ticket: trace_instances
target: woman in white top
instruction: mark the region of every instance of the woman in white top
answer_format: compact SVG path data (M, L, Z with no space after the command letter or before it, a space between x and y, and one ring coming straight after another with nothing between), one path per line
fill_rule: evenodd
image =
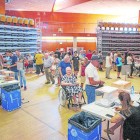
M106 55L106 78L111 79L110 77L110 73L112 66L112 60L110 56L110 54L109 52L107 57Z
M131 53L129 53L127 57L127 65L130 65L131 69L131 74L133 71L133 64L132 66L133 59ZM128 78L133 78L133 77L128 75Z

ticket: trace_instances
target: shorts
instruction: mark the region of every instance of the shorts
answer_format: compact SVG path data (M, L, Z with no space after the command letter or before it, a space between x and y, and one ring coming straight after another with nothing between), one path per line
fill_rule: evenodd
M79 71L79 66L74 66L74 71Z
M81 83L85 83L85 76L81 76Z
M98 63L101 65L103 65L103 62Z
M28 66L29 68L33 68L33 64L29 64Z
M25 66L26 69L28 69L28 66Z
M121 66L117 66L118 68L118 72L121 72Z

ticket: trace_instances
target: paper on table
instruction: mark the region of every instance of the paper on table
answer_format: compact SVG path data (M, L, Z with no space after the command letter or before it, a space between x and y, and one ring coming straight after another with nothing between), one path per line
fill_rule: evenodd
M19 81L16 80L12 80L14 81L8 81L8 83L14 83Z
M94 107L90 106L86 106L88 107L85 109L90 109L94 111L99 112L105 109L103 108L105 107L101 107L97 105L94 105Z
M119 88L107 86L103 86L105 87L102 87L96 90L102 91L106 93L109 93L114 91L118 89Z

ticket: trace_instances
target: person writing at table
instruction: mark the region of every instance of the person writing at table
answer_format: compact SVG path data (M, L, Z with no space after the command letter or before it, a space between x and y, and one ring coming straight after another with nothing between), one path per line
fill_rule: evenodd
M120 136L119 140L124 140L123 137L123 132L127 131L125 130L123 130L124 121L129 118L133 115L133 119L132 117L133 120L132 120L134 124L135 124L135 123L139 125L139 131L140 129L140 115L136 115L138 114L137 111L140 110L140 108L138 107L133 106L133 102L131 100L130 95L129 93L125 91L121 91L118 96L119 99L121 103L122 107L123 108L115 107L116 112L117 111L115 116L111 118L111 123L117 123L109 129L109 133L113 135L114 135L114 131L120 126L121 126L120 131ZM139 119L139 122L135 120ZM103 131L106 132L107 132L107 128L106 130ZM136 140L134 139L128 139L131 140Z
M89 104L95 101L95 89L99 87L99 86L104 84L105 82L100 80L97 70L97 68L99 65L100 60L97 55L93 55L91 59L91 60L90 64L86 67L85 71L86 83L85 92L86 90L88 104Z

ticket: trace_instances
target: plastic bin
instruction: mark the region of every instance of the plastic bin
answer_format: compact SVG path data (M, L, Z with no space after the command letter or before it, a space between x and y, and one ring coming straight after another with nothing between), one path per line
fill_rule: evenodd
M101 140L101 118L99 118L95 116L82 111L83 112L78 113L71 117L68 121L68 140L92 140L96 139L97 140Z
M17 37L19 35L17 34L13 34L11 35Z
M1 88L1 96L2 104L2 108L8 111L12 111L21 107L21 100L20 87L16 85L11 85L13 86L8 86Z

